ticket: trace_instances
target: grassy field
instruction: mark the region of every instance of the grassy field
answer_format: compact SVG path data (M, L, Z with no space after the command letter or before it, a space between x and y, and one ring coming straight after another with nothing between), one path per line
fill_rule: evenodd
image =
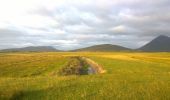
M155 53L115 52L92 52L94 53L86 52L54 52L49 53L44 52L40 53L0 53L0 100L170 100L170 53ZM72 56L81 56L86 57L91 59L103 67L107 72L103 74L83 75L79 75L59 76L58 71L70 61Z

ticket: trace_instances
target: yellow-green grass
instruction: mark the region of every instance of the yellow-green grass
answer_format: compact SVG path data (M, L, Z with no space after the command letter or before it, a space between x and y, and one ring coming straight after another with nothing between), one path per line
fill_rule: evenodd
M94 53L86 52L70 52L48 53L12 53L0 54L0 99L32 100L95 100L144 100L169 100L170 98L170 53L144 53L122 52L92 52ZM55 73L61 68L70 60L69 56L84 56L88 57L104 67L103 68L108 71L104 74L89 75L75 76L59 76Z
M39 53L31 53L29 54L8 54L0 56L0 77L25 77L41 75L47 76L55 74L58 69L62 67L62 65L66 63L68 58L64 57L61 55L54 55Z

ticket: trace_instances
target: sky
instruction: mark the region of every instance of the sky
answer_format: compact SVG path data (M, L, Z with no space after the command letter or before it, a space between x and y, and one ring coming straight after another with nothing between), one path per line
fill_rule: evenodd
M12 48L16 48L30 46L53 46L58 49L63 50L68 50L90 46L98 44L113 44L131 48L136 48L140 47L156 37L160 35L170 36L170 5L170 0L0 0L0 49Z

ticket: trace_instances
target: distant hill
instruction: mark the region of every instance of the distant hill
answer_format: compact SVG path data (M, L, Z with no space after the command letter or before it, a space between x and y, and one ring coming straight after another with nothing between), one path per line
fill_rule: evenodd
M84 48L73 50L71 51L107 51L105 52L109 51L107 52L112 51L127 51L131 50L131 49L120 46L116 45L108 44L104 44L100 45L96 45Z
M154 39L153 40L142 47L137 50L143 51L158 52L169 52L170 50L170 37L162 35Z
M134 50L124 47L118 45L106 44L96 45L88 47L72 50L70 50L75 52L77 51L79 52L84 51L95 52L99 51L103 52L120 51L138 51L155 52L170 52L170 37L162 35L154 39L150 42L138 49ZM0 52L53 52L60 51L62 50L58 50L51 46L30 46L28 47L20 48L16 48L6 49L0 50Z
M6 49L0 50L2 52L45 52L45 51L49 52L56 51L61 51L59 50L58 50L51 46L31 46L27 47L21 48L16 48Z

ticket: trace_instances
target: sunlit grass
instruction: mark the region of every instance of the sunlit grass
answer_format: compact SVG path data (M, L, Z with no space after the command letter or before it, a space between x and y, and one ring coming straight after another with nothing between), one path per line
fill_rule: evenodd
M84 100L111 100L115 99L122 100L169 100L170 98L170 62L170 53L143 53L113 52L109 52L105 53L101 52L92 53L88 52L62 52L58 53L22 53L0 54L0 99L35 100ZM101 74L92 75L74 76L57 76L55 73L66 64L69 60L69 56L85 56L90 58L99 64L103 66L107 73Z

